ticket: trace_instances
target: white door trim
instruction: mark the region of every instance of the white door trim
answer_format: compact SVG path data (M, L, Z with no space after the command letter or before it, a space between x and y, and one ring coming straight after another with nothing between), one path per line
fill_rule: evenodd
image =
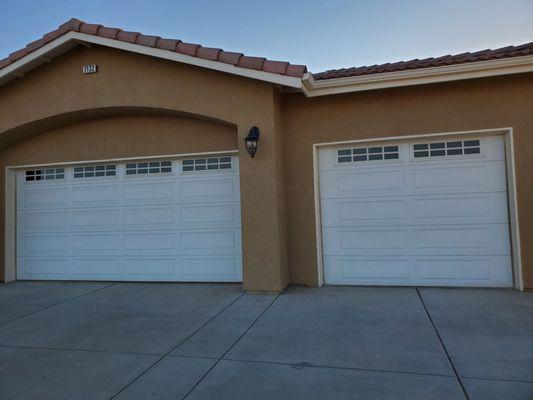
M312 144L313 158L314 190L317 259L317 277L319 286L324 285L324 274L322 228L320 198L320 185L318 169L318 151L320 148L337 146L346 144L379 142L396 141L394 142L434 137L440 137L480 135L503 135L505 144L506 158L507 189L512 256L514 289L522 291L524 289L523 282L521 252L516 184L515 153L512 127L501 128L461 131L444 132L369 138L365 139L317 143Z
M16 239L17 235L16 212L16 173L19 169L50 166L60 166L65 165L72 166L82 164L86 164L116 162L125 162L135 160L156 159L171 158L176 159L188 157L229 154L238 154L239 150L226 150L220 151L186 153L163 155L141 156L91 160L82 160L63 162L48 164L35 164L11 165L5 167L5 238L5 256L4 261L5 265L4 282L10 282L17 279L17 264Z

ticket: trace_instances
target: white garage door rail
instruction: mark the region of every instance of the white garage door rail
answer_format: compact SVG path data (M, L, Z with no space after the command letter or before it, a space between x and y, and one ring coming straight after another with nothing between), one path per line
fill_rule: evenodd
M122 163L106 163L66 167L38 168L17 172L17 279L172 281L242 281L239 173L237 157L221 156L179 160L157 160Z
M324 148L319 151L319 173L325 282L332 284L468 286L512 286L512 276L508 217L504 142L501 135L477 138L456 138L418 142L344 146L340 148Z

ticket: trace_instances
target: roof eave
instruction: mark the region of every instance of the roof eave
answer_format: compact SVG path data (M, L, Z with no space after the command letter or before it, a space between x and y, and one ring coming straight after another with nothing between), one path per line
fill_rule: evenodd
M523 56L494 60L473 62L453 65L374 74L350 77L315 80L312 74L306 74L302 79L304 84L303 91L310 97L345 93L426 84L477 78L533 72L533 55Z
M234 66L223 62L204 59L166 50L121 41L78 32L70 31L0 70L0 85L10 80L21 76L28 71L75 46L81 42L95 44L146 55L158 58L170 60L245 77L297 89L303 88L301 78Z
M521 73L533 72L533 55L513 57L495 60L471 62L446 66L416 69L351 77L315 80L311 73L305 73L302 78L272 73L254 69L244 68L218 61L204 59L166 50L83 33L74 31L70 31L12 63L0 69L0 85L17 77L21 77L28 71L44 63L50 62L53 58L62 53L81 43L90 43L183 63L275 84L289 91L300 91L307 97L312 97L337 94L434 83Z

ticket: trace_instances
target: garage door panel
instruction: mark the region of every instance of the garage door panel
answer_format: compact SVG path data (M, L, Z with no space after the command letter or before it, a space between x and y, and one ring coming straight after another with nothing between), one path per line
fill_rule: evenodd
M504 224L484 225L414 226L382 227L361 227L323 228L323 254L327 256L358 255L364 255L413 256L418 254L423 255L510 255L508 226Z
M215 277L219 281L231 281L235 280L235 275L242 279L240 271L242 270L240 257L185 257L181 259L181 272L184 281L204 281L212 279L211 277Z
M323 201L323 223L325 227L334 226L350 226L354 224L363 225L386 225L403 224L407 222L408 214L408 207L407 200L403 199L397 199L385 200L381 199L371 199L363 201L359 200L350 201L346 200L328 199Z
M510 255L509 238L508 226L504 224L495 224L491 225L471 226L451 226L448 228L444 227L416 228L412 231L414 236L412 241L416 246L415 250L419 254L465 254L488 255Z
M436 195L425 195L396 197L394 196L374 197L366 199L322 199L322 218L324 227L341 226L351 226L355 224L359 226L406 225L418 225L451 224L455 225L487 223L508 223L508 216L506 207L507 201L506 193L502 192L493 193Z
M386 194L394 195L404 193L405 189L405 177L403 172L386 169L378 171L368 169L364 171L355 172L345 171L340 172L336 171L327 171L322 174L321 179L324 183L325 188L323 195L327 194L329 195L333 194L335 198L343 197L362 196L368 196Z
M119 258L107 258L94 257L90 258L72 258L69 263L70 270L70 274L74 276L78 279L90 279L103 280L110 279L122 276L122 260Z
M462 259L456 258L430 259L419 259L415 261L419 281L423 284L429 284L439 286L443 285L464 286L506 286L512 277L511 270L511 258L508 256L499 256L495 257L471 257ZM502 268L503 265L508 268Z
M320 180L325 190L321 192L322 198L365 197L386 194L392 195L405 193L406 180L403 171L396 171L387 168L379 171L368 169L357 172L347 170L343 171L326 171L321 173Z
M153 280L151 279L160 280L162 279L167 280L172 280L176 278L175 268L176 260L173 258L145 258L141 259L124 259L124 272L130 279L141 280Z
M97 185L93 183L86 186L78 186L72 187L70 194L71 198L70 207L99 207L107 205L116 205L120 198L120 191L118 186L112 184L102 185Z
M118 230L120 227L120 210L112 209L89 209L84 209L71 210L70 214L70 227L71 231L77 231L81 232L88 231L99 231Z
M122 210L122 225L124 230L135 229L155 229L159 228L163 229L173 228L176 224L176 217L177 211L176 207L151 208L145 207L143 208L135 208L131 209L127 208Z
M206 204L188 205L180 206L178 211L179 215L180 226L185 227L203 227L207 224L210 226L214 225L235 226L240 226L241 222L240 220L241 216L238 204L230 203L226 204Z
M53 258L39 256L41 257L23 257L18 259L18 279L68 279L69 273L69 265L68 258L62 257L51 257Z
M68 202L68 188L56 185L52 185L52 188L42 188L26 189L22 198L24 199L19 203L20 205L19 210L35 209L39 209L62 208L67 206ZM16 194L20 197L21 193L20 192ZM39 181L36 185L42 185Z
M409 231L404 229L384 228L385 229L371 228L325 228L323 232L323 242L324 240L323 253L327 255L358 254L371 254L387 252L398 255L408 250L409 246Z
M220 178L216 179L211 179L185 180L179 183L179 196L180 202L215 202L236 200L239 195L238 184L237 180L233 178Z
M324 258L328 266L326 277L328 283L335 284L360 284L364 285L369 284L397 285L408 284L412 276L412 264L407 258L392 257L388 258L378 257L380 258L364 257L328 256Z
M415 143L394 143L390 151L398 151L393 160L385 160L383 155L370 159L370 147L359 145L319 150L319 174L325 282L335 284L398 285L512 286L504 148L502 137L489 137L472 140L456 138L452 140L436 139L416 148ZM385 146L373 145L373 154L385 151ZM465 152L469 146L477 146L475 151ZM429 149L447 149L433 152ZM457 152L458 145L463 147Z
M111 234L99 233L97 234L70 234L70 245L71 255L78 255L87 254L91 255L102 254L116 253L120 252L121 242L120 234Z
M235 230L216 231L210 230L212 231L181 231L178 235L180 254L197 254L201 255L206 254L218 254L239 253L240 235Z
M113 172L110 176L95 176L95 166L60 169L50 181L34 180L26 181L28 175L34 178L37 173L27 174L23 171L18 173L17 224L18 279L173 281L228 281L237 282L242 280L241 218L238 167L237 158L233 157L230 169L228 161L223 161L224 169L212 171L185 171L181 161L174 161L149 170L134 163L128 170L123 164L113 164L109 170ZM39 203L37 193L51 193L44 203ZM27 192L33 195L29 203L26 198ZM107 167L100 166L98 171L108 171Z
M145 232L141 233L127 233L123 235L124 243L124 250L128 253L152 253L155 251L159 254L169 253L172 254L176 248L176 234L172 232L171 233L153 232Z
M18 234L18 242L22 250L26 254L30 256L35 255L66 255L66 249L68 249L68 244L69 236L66 234L53 234L37 235L33 234L29 235Z
M507 200L506 193L497 192L499 193L483 193L476 195L457 195L435 196L421 196L412 199L411 220L413 224L464 224L495 223L507 223L508 218L507 213Z
M28 211L24 213L18 213L17 220L17 231L21 233L30 232L41 232L64 231L68 230L69 220L67 211Z
M149 183L140 181L136 183L128 183L124 184L122 190L124 202L126 204L148 204L159 203L170 204L175 203L176 195L176 185L174 181L164 182L151 182Z
M412 194L437 193L456 193L489 192L506 191L506 186L505 165L503 161L492 161L480 165L476 163L454 163L450 165L445 164L429 166L421 165L415 168L410 168L410 173L412 185L410 192Z

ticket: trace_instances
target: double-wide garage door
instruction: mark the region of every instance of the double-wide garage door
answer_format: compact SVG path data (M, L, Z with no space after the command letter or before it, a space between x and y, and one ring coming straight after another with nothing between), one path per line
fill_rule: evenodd
M35 168L19 172L17 178L17 279L180 281L242 281L240 202L238 157L221 156L217 157L202 157L180 160L157 160L117 163L99 163L67 167Z
M319 154L319 172L325 281L330 284L472 286L512 286L512 275L507 200L505 154L503 138L498 136L475 138L458 138L378 145L358 145L320 149Z

